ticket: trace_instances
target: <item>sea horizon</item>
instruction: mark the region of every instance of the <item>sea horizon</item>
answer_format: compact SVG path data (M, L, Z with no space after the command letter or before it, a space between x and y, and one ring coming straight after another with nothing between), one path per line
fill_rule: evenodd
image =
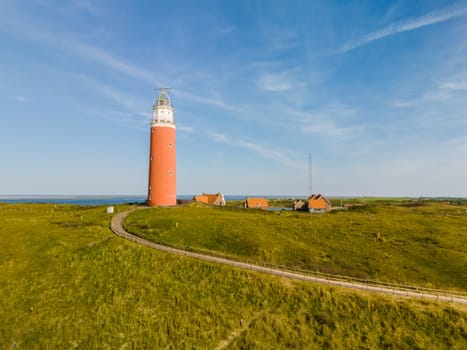
M0 202L7 203L45 203L66 204L89 205L118 204L131 203L141 203L146 201L146 195L0 195ZM248 197L264 197L270 199L287 199L304 198L307 196L287 195L263 195L254 194L252 195L223 195L227 201L242 200ZM177 195L177 200L188 200L192 199L194 194L187 194L183 195Z
M64 204L89 205L102 205L107 204L112 205L130 203L144 203L146 200L146 195L137 194L133 195L84 195L81 194L77 195L0 195L0 203L41 203ZM234 201L243 200L249 197L259 197L271 199L305 199L309 195L295 195L253 194L226 194L224 196L226 201ZM463 197L443 196L391 196L349 196L329 195L328 198L361 198L408 199L463 199ZM191 200L194 194L177 195L177 200Z

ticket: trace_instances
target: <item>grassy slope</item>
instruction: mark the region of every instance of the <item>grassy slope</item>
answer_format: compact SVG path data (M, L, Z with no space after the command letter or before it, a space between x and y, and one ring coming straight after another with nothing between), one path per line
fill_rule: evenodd
M109 219L104 208L40 205L0 205L0 348L11 348L14 341L19 349L67 348L213 348L225 341L231 341L229 348L365 348L466 348L467 342L466 310L455 311L449 305L400 300L356 293L285 280L154 251L115 237L108 230Z
M179 247L186 247L250 261L303 269L406 284L467 290L467 215L462 207L437 202L414 207L408 202L375 202L369 206L324 215L292 212L270 212L223 208L196 208L190 207L146 210L133 213L126 219L126 227L130 231L155 241Z

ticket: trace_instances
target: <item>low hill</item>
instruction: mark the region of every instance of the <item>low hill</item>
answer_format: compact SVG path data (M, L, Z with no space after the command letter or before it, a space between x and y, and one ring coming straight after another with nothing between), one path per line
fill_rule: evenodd
M350 210L333 212L329 214L312 214L305 212L279 212L226 208L214 208L207 210L200 208L152 209L131 213L127 218L125 224L128 231L151 240L168 245L230 257L238 260L302 270L322 272L410 285L466 291L467 287L467 207L437 202L421 201L386 201L372 201L369 205L354 207Z
M293 348L413 348L462 349L467 347L466 308L455 309L449 305L371 295L287 280L155 251L118 238L109 231L110 217L103 207L85 207L35 204L31 205L0 205L0 348L36 349L163 348L237 349L242 348L268 349ZM126 210L126 206L117 206L117 211ZM142 210L150 215L152 210Z

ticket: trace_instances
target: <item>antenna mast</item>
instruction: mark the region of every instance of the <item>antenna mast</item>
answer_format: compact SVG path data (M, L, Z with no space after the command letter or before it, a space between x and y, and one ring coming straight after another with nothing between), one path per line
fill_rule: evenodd
M173 89L169 87L157 87L155 88L154 89L154 90L162 92L168 92L166 91Z
M312 191L312 158L311 153L309 153L308 158L308 194L309 196L313 194Z

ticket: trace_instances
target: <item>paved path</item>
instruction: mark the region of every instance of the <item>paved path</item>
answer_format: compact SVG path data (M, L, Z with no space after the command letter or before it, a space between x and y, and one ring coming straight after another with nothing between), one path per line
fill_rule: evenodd
M405 297L421 298L442 301L464 304L467 304L467 296L452 294L442 291L438 294L428 292L418 291L416 287L408 289L402 289L394 288L383 285L367 284L335 278L327 278L294 272L242 262L227 259L183 250L164 246L136 236L126 231L123 227L124 220L129 213L134 210L129 210L115 215L112 219L111 224L112 231L119 236L142 245L158 250L175 254L182 255L202 260L218 263L269 274L298 280L302 280L357 290L361 290Z

